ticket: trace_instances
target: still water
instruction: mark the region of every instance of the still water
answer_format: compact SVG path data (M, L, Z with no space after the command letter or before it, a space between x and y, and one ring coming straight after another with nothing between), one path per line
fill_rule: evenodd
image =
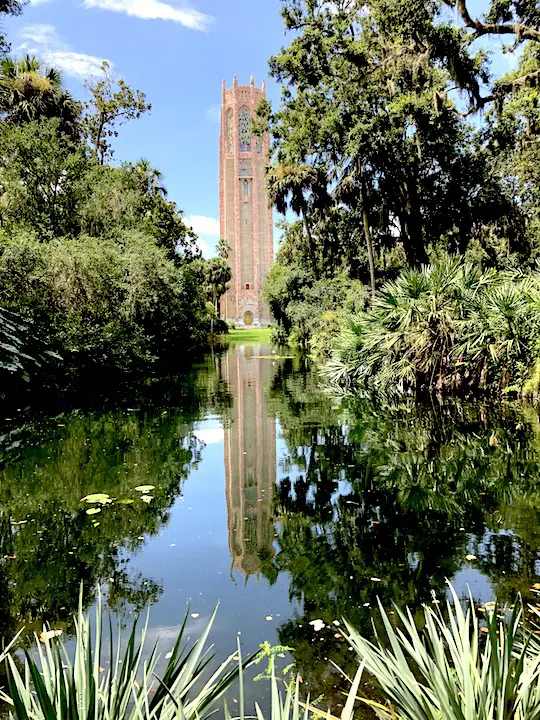
M415 606L444 596L446 577L481 603L495 596L510 602L519 591L528 599L540 571L540 418L538 410L518 403L415 406L411 401L383 407L372 402L333 399L319 387L316 376L297 359L275 357L270 346L238 345L208 357L184 377L112 409L71 411L36 419L3 418L0 442L0 633L8 638L23 624L40 631L44 620L69 634L83 581L86 606L92 606L98 585L124 619L151 603L151 637L159 638L166 653L189 606L189 633L196 636L219 599L220 606L212 637L219 657L228 656L239 637L246 652L256 649L263 640L287 646L308 690L332 696L336 679L327 658L348 669L353 661L347 644L337 637L334 621L346 616L361 632L372 634L372 609L377 600ZM91 493L106 493L117 500L91 516L83 499ZM317 633L309 621L321 618L328 627Z

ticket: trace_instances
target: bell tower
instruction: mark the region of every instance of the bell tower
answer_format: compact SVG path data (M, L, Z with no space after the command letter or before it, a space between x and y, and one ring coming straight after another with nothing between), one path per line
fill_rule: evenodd
M266 97L265 82L260 89L256 87L252 76L249 86L239 86L235 75L232 88L227 88L224 80L222 90L220 150L220 234L230 248L228 262L231 268L232 278L227 291L221 300L221 310L224 318L239 327L252 326L266 326L270 321L269 311L262 299L262 288L273 258L273 228L272 209L269 203L265 179L266 158L270 143L269 136L257 137L252 133L252 120L260 100Z

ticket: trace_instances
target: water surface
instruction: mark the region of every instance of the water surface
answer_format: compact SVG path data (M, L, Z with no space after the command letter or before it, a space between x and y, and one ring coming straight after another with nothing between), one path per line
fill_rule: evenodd
M23 624L39 631L45 621L69 634L83 581L85 605L92 605L98 585L125 620L151 602L151 637L160 637L166 653L189 606L189 632L195 636L219 600L220 606L213 636L219 658L230 654L239 636L245 651L252 651L264 640L288 646L306 687L316 694L335 695L336 676L329 667L328 658L349 669L354 661L335 624L345 616L363 632L371 635L372 609L377 601L417 606L444 596L448 577L464 596L469 590L480 603L496 596L510 603L519 591L528 599L539 574L539 532L540 420L538 410L518 403L453 403L420 407L409 401L385 407L374 402L331 399L299 359L278 359L267 345L236 345L221 355L212 353L190 373L141 398L104 410L73 410L50 417L3 419L0 449L0 633L8 638ZM91 516L84 498L100 491L117 500ZM327 626L317 633L309 621L321 618Z

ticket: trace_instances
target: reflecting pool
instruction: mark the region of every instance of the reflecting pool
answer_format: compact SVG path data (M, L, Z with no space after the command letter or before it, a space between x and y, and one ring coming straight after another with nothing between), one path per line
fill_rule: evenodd
M0 436L0 633L8 638L23 624L40 631L44 621L69 633L83 582L85 605L91 606L101 585L109 603L126 620L151 602L151 637L159 637L166 653L189 607L189 634L197 635L219 599L220 608L212 636L218 657L228 656L239 637L246 652L256 649L263 640L287 646L307 690L333 697L337 679L328 662L329 658L347 670L355 659L336 629L345 615L362 633L371 634L375 603L418 606L444 597L447 577L464 596L468 591L481 603L495 596L510 603L519 591L529 599L540 571L540 416L537 409L518 403L450 403L419 406L410 401L382 406L372 401L331 398L300 359L278 357L269 346L233 345L223 354L211 354L188 374L153 387L111 408L76 410L38 417L23 414L1 420ZM84 499L97 492L113 500L100 506ZM317 618L326 624L321 631L309 623Z

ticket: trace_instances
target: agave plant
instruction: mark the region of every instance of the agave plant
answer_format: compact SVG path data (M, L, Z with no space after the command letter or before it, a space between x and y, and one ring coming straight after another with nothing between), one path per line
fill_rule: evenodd
M112 624L109 620L110 640L106 649L103 642L103 610L100 596L96 606L94 629L88 615L83 612L81 602L75 623L76 641L73 656L69 653L60 636L53 630L44 631L40 639L35 635L35 653L25 651L22 670L17 655L7 652L2 656L7 666L8 692L0 691L0 698L10 706L9 716L19 720L33 718L64 720L91 719L128 720L180 718L202 720L209 715L218 700L241 674L242 668L252 660L250 656L243 665L241 656L231 655L213 672L208 671L211 647L205 647L217 611L216 607L205 629L193 646L189 648L183 644L187 618L186 614L164 672L159 678L155 671L160 658L157 642L149 649L147 641L148 615L139 640L137 622L133 625L124 649L120 630L114 640ZM107 670L106 654L110 664Z
M397 720L531 720L540 717L540 652L532 634L523 631L522 621L523 611L521 603L516 604L506 621L498 617L495 608L489 612L481 626L471 596L464 609L454 589L450 585L451 599L446 601L447 617L432 607L424 606L424 628L421 632L411 612L394 609L400 624L397 628L384 609L379 606L387 637L372 642L362 637L348 624L349 642L355 649L365 669L375 676L388 702L388 706L366 699L362 701L373 707L379 718Z

